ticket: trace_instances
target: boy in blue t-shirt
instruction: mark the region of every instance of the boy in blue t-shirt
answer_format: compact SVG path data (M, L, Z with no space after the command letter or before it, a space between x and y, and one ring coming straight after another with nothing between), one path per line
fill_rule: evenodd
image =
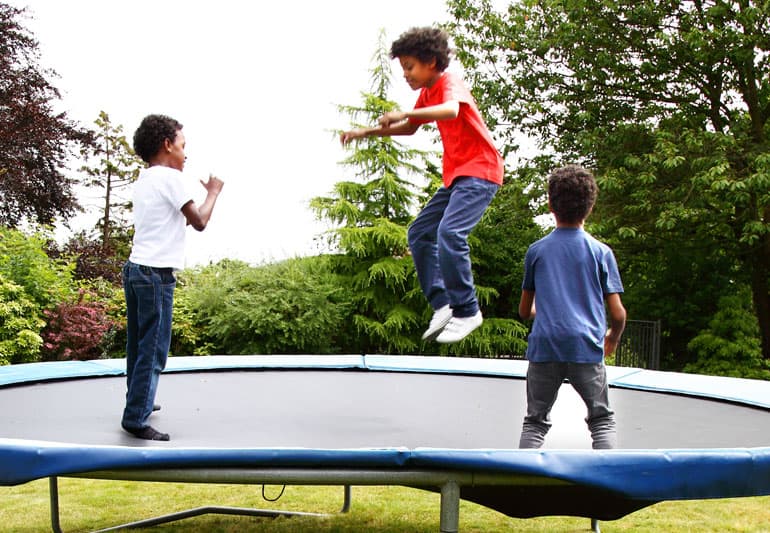
M588 411L586 419L595 449L616 448L617 440L614 412L610 409L604 357L615 351L625 326L626 312L619 297L623 290L615 258L610 248L584 231L583 224L593 208L597 194L597 186L593 175L582 167L571 165L556 170L548 177L548 205L556 220L555 230L530 246L526 254L519 313L523 319L534 319L526 355L529 362L527 374L527 410L520 439L519 448L540 448L551 426L550 413L562 383L566 378L584 401ZM605 306L609 312L610 326L607 330Z

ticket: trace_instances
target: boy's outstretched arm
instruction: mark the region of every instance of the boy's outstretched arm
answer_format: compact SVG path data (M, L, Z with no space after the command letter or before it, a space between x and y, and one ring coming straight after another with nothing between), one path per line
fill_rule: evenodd
M626 322L626 311L621 301L619 292L606 295L605 301L609 312L610 327L606 333L604 343L604 351L605 357L615 352L620 341Z
M366 137L374 136L387 137L385 136L411 135L415 133L419 127L419 124L410 123L407 119L387 127L382 126L371 128L364 128L345 131L340 134L340 142L344 145L354 140Z
M387 136L412 135L419 129L420 123L416 123L409 120L410 118L422 121L449 120L458 117L460 103L454 99L435 106L425 107L406 112L402 111L394 111L386 113L378 120L379 127L358 129L342 132L339 139L343 145L360 138L371 136Z
M182 211L186 219L188 225L190 225L198 231L203 231L207 225L213 211L214 205L223 186L223 181L211 174L207 183L200 179L200 182L207 191L206 198L199 208L193 201L188 202L182 207Z

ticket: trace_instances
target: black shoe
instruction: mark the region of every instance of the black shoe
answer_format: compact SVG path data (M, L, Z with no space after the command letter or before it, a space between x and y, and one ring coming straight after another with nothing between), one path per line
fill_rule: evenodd
M161 406L158 404L153 404L152 412L153 410L153 412L161 410Z
M170 441L170 434L160 432L150 426L145 427L140 429L131 429L124 426L123 429L138 438L147 440L162 441Z

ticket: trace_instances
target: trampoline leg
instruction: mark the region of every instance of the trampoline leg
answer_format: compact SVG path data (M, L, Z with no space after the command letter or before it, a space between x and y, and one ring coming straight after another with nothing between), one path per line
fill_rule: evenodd
M54 475L49 478L50 513L51 517L51 525L53 533L61 533L59 514L58 484L57 479Z
M457 533L459 530L459 513L460 489L457 483L453 481L449 481L441 487L440 518L440 529L441 533Z
M344 485L344 498L343 505L339 512L342 514L347 513L350 509L352 497L351 496L351 485Z
M591 529L593 533L600 533L600 529L599 520L595 519L591 519Z

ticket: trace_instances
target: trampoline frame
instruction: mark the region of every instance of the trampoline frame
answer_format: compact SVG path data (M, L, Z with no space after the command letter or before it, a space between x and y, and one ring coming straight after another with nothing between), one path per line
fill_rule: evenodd
M568 482L546 477L529 476L506 473L449 470L403 469L398 470L360 469L253 468L163 468L155 469L108 470L77 473L60 477L127 481L228 484L261 484L319 486L344 486L344 501L339 513L348 513L351 503L351 486L403 486L440 492L440 512L439 517L441 533L455 533L459 531L459 514L461 487L466 486L521 486L573 485ZM109 531L125 528L146 527L211 513L274 517L279 516L331 516L327 513L317 513L210 506L205 506L111 527L98 532ZM52 530L60 533L59 506L57 477L52 475L49 479ZM598 531L598 520L592 520L593 531Z

